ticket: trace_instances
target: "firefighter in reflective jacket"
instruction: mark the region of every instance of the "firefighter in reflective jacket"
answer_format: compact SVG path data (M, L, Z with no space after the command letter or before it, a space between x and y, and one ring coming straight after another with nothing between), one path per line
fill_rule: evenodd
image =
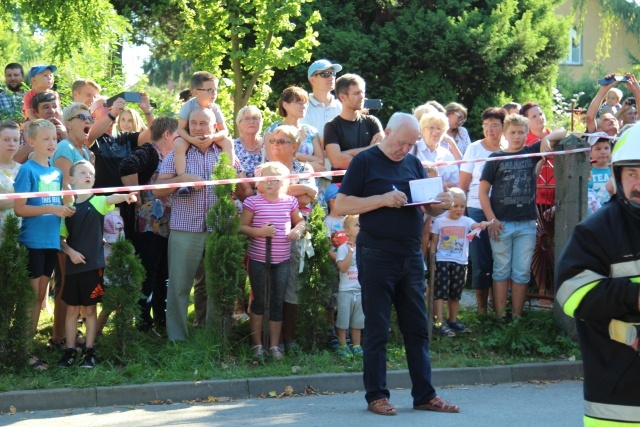
M576 327L583 359L584 373L584 426L621 426L640 425L640 355L638 351L640 316L640 125L635 125L624 133L614 146L611 165L615 194L608 203L577 226L557 262L556 275L556 298L565 313L576 319Z

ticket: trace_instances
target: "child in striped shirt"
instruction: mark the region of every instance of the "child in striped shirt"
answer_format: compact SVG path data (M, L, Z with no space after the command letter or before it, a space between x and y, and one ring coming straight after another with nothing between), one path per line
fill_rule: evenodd
M286 195L286 182L277 178L259 182L257 186L259 194L248 198L244 201L241 219L241 232L250 238L248 253L249 261L249 275L254 299L251 306L250 325L254 355L261 358L263 354L262 331L265 306L266 268L266 246L267 238L271 238L269 301L269 323L270 337L269 350L270 356L277 361L283 357L278 346L282 323L284 295L289 275L290 241L300 239L306 229L296 197ZM269 162L261 165L261 176L272 176L289 175L289 170L280 162Z

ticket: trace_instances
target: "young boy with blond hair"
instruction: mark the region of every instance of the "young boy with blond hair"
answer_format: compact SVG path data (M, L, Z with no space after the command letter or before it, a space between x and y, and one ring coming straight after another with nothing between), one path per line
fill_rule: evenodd
M32 334L36 333L42 304L45 297L48 283L52 275L60 247L59 231L61 220L74 214L76 208L63 205L62 196L46 196L14 200L14 211L17 216L22 217L21 231L19 237L20 243L26 247L28 252L30 283L36 295L31 314L32 324ZM61 191L63 175L60 170L49 165L49 159L54 153L57 146L56 127L48 120L38 119L29 122L26 128L25 137L28 144L33 147L32 159L26 161L20 168L15 180L14 186L15 192L38 192ZM37 370L46 370L48 365L34 357L30 357L29 364Z
M336 325L336 329L339 342L338 354L341 359L348 360L353 357L358 358L363 358L363 350L361 346L361 334L364 327L364 314L362 309L361 286L358 280L358 271L356 263L356 239L360 230L359 215L347 215L344 219L344 226L349 240L340 246L337 251L336 260L340 275L340 280L338 296L338 311ZM346 329L350 329L350 332L353 348L349 348L346 341Z
M82 306L86 319L86 340L83 360L80 366L84 368L93 368L96 363L94 346L98 325L96 305L104 294L104 285L103 270L105 266L103 243L103 232L104 216L116 207L114 205L123 202L132 203L136 201L135 193L115 194L108 196L88 194L77 195L74 205L76 214L62 221L59 230L61 247L66 256L65 284L63 288L62 299L67 305L65 328L66 334L66 347L62 357L57 364L61 367L69 367L75 364L77 356L75 345L78 315ZM95 169L90 162L83 160L73 164L70 169L70 183L76 190L91 189L95 182Z
M174 140L174 162L177 175L183 175L186 171L186 152L190 145L194 145L203 151L214 143L229 155L230 164L234 164L234 153L233 142L228 136L229 134L221 108L215 102L218 91L218 78L209 72L199 71L193 74L190 79L190 85L193 98L183 104L179 113L178 135L183 139ZM208 108L212 110L216 118L215 134L206 135L202 138L191 136L188 130L190 125L189 120L191 113L198 108ZM190 190L186 187L180 187L176 193L180 196L189 196Z
M52 90L55 81L54 74L58 68L54 65L38 65L31 68L28 74L32 88L32 89L25 93L23 100L23 113L26 120L34 120L37 118L33 112L31 106L31 100L36 94L44 92L52 92L55 96L57 100L58 110L62 110L60 101L60 97L57 92Z

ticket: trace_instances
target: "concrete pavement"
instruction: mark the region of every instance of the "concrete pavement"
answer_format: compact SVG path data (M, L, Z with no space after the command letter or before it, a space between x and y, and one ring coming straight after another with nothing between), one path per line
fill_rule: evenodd
M86 426L103 427L128 424L139 427L169 425L210 426L245 426L249 424L271 426L303 425L307 427L317 427L331 425L365 425L369 427L386 426L435 425L439 427L476 426L506 427L569 426L582 425L582 381L563 381L548 383L515 383L445 387L438 390L439 394L449 401L461 406L461 414L445 414L412 410L410 392L406 389L391 389L391 400L398 409L398 415L394 417L384 417L367 412L363 392L273 399L252 399L209 404L131 405L69 410L25 412L0 416L0 425L11 425L15 427L55 427Z
M260 394L272 391L283 392L286 386L291 386L294 393L303 393L306 386L311 386L319 392L340 393L362 390L362 373L344 373L299 376L182 382L160 383L79 389L59 389L16 391L0 393L0 412L8 412L11 405L21 412L73 408L105 407L115 405L134 405L157 400L179 402L186 400L205 399L209 396L226 397L235 400L257 398ZM534 380L540 381L551 380L571 380L582 376L582 362L550 362L501 366L470 368L452 368L434 369L432 382L437 387L489 384L522 383ZM408 371L388 371L388 381L389 389L407 389L411 386Z

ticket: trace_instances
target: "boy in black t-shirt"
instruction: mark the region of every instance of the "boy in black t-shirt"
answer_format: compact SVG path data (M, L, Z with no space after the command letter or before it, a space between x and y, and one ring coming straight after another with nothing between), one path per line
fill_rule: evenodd
M97 328L96 304L104 294L103 270L105 266L103 247L103 231L104 215L114 209L114 204L124 202L131 203L136 201L135 193L102 196L89 194L76 196L74 216L65 218L61 225L61 250L68 255L66 264L65 285L63 289L62 299L67 305L66 324L66 350L57 365L70 368L76 361L77 353L75 347L78 314L82 305L86 318L86 346L81 367L94 368L96 361L94 347ZM77 189L91 189L95 181L95 169L88 161L75 162L70 171L70 183Z
M496 314L506 319L506 301L509 279L512 283L512 310L514 318L521 316L526 296L526 286L530 279L530 268L536 241L536 187L537 165L541 158L537 157L528 157L491 161L487 161L481 176L478 196L487 220L491 223L488 227L493 255L493 285L494 307ZM528 118L513 113L504 120L503 132L508 144L507 149L493 153L488 157L513 156L540 152L542 141L525 147L529 126ZM566 130L558 130L544 140L545 146L541 151L550 151L546 145L566 135Z

